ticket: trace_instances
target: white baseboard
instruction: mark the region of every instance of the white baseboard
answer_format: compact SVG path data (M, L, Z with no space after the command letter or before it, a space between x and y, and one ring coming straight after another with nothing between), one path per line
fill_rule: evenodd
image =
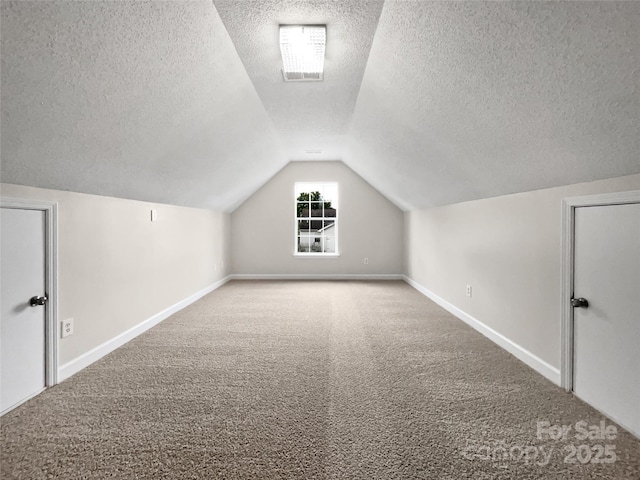
M403 280L405 275L399 274L233 274L230 279L237 280Z
M560 370L554 367L498 332L489 327L419 284L407 276L403 276L404 280L415 289L485 336L520 360L557 385L560 385Z
M76 358L59 367L58 372L58 382L65 380L81 370L148 330L175 313L191 304L207 294L226 284L232 277L228 276L215 283L195 293L162 311L124 332Z
M554 383L560 386L560 371L522 347L422 286L409 277L399 274L268 274L234 274L226 277L212 285L201 290L160 312L110 340L59 367L58 372L58 382L63 381L139 335L207 294L222 286L231 280L403 280L436 303L504 349Z

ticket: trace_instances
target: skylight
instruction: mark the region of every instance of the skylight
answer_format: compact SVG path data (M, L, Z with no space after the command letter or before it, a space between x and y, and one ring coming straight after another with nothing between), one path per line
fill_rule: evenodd
M321 81L323 77L326 37L326 26L280 25L280 47L283 63L283 75L285 81Z

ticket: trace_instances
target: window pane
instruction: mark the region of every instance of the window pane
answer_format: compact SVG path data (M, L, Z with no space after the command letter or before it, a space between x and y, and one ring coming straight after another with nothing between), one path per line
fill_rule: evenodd
M311 245L311 252L314 253L322 253L322 248L321 237L317 237Z
M297 251L300 252L309 252L312 238L310 236L306 235L302 235L298 237L298 246Z
M322 231L323 225L323 221L320 219L312 219L310 222L310 227L311 231L317 232Z
M306 234L310 233L310 222L306 220L298 220L298 235L302 234Z
M324 240L323 251L326 253L335 253L335 236L324 236L323 239Z
M310 215L309 202L297 202L296 209L297 207L297 216L300 217L309 217Z
M331 201L331 208L338 208L338 187L337 183L333 183L329 184L323 184L323 198L327 201Z

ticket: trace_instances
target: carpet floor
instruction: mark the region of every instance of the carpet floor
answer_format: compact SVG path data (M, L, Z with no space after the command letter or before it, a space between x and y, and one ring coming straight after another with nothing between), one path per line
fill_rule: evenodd
M570 394L563 391L403 282L325 282L234 281L213 292L59 385L49 389L2 418L2 479L100 479L104 478L241 479L640 479L640 441ZM596 437L603 422L609 427L610 438L582 438L579 433L590 428ZM560 426L570 426L566 437L556 438Z

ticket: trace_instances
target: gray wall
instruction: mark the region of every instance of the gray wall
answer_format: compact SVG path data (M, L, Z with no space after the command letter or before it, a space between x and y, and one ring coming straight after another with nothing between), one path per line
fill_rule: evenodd
M58 320L74 317L74 335L59 340L59 365L61 366L144 321L158 313L225 277L229 264L229 216L218 212L75 193L1 184L1 196L53 201L58 202L58 263L59 291ZM152 208L157 210L159 222L150 222L150 212Z
M59 202L59 320L75 317L75 334L60 341L60 365L65 364L180 301L224 278L228 274L400 274L404 271L408 277L553 366L560 366L561 198L571 196L640 189L640 175L498 197L404 213L341 162L292 162L230 215L212 211L5 184L1 185L1 195ZM339 182L340 194L340 256L336 258L301 258L293 256L294 208L294 183L298 181ZM158 210L159 222L149 222L149 210ZM474 287L471 300L465 296L466 283ZM369 257L369 265L364 265L363 257Z
M640 189L640 174L606 180L504 196L406 213L405 229L406 275L419 284L558 369L560 362L561 278L561 199L565 197ZM467 283L472 285L472 297L468 298L465 291Z
M403 270L403 212L341 162L291 162L266 184L231 214L232 270L234 274L303 274L318 275L363 274L401 274ZM294 256L295 209L294 186L295 182L339 182L339 258L308 258ZM370 261L366 266L363 261L366 256Z

